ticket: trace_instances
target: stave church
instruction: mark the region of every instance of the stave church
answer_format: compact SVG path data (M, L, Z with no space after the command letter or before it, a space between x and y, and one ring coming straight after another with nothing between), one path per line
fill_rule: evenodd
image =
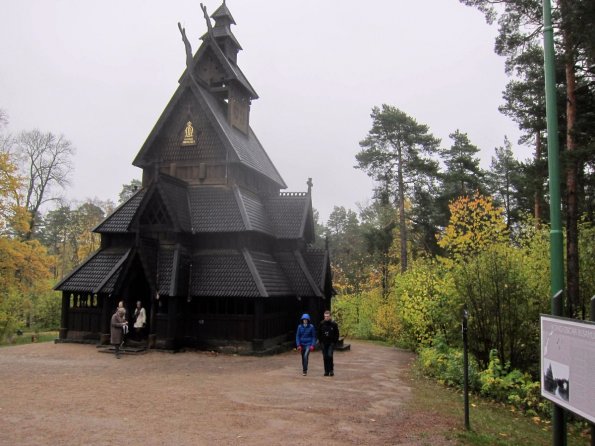
M222 5L209 17L201 4L208 27L195 54L184 30L178 23L186 49L186 69L179 80L177 89L133 161L133 165L142 169L142 186L93 230L101 236L100 248L54 287L62 293L60 341L108 344L111 317L120 301L131 315L138 300L147 312L147 324L140 341L151 348L176 349L188 347L250 353L273 351L291 340L302 313L309 312L316 322L330 306L333 290L328 249L313 248L315 239L311 179L304 192L284 192L287 186L250 126L250 107L258 95L237 64L238 52L242 49L231 29L235 22L224 0Z

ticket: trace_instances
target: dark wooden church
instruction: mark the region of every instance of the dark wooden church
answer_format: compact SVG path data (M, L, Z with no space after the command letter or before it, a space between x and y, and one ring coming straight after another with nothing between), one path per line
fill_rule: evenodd
M249 125L250 107L257 94L236 63L241 47L230 28L235 22L225 2L210 16L216 22L213 27L204 9L208 29L197 52L193 55L184 29L180 27L187 52L187 67L172 98L132 163L143 170L142 187L93 230L101 235L101 248L54 287L62 292L61 341L109 341L110 319L119 301L124 301L130 315L139 299L147 312L146 340L150 347L173 348L188 346L203 348L230 347L236 351L255 352L270 349L291 339L302 312L309 312L316 322L330 306L332 287L328 250L313 249L314 229L310 180L306 192L280 192L286 185Z

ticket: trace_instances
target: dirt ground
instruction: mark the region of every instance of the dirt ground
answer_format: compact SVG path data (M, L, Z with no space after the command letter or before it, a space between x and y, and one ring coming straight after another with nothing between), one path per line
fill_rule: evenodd
M324 377L320 351L311 355L308 377L302 376L298 352L288 352L274 356L252 357L196 352L169 353L153 351L139 355L124 355L120 360L89 345L43 343L0 348L0 445L292 445L451 445L444 437L452 427L452 421L438 417L431 411L413 410L408 403L412 399L411 379L408 372L412 354L400 350L361 342L350 341L351 351L335 352L335 377Z

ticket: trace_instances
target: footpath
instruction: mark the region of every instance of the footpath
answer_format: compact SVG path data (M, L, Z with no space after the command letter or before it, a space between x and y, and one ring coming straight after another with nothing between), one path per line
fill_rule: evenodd
M351 351L335 352L335 377L324 377L321 353L317 350L311 355L308 376L302 376L299 353L288 352L273 356L251 357L199 352L168 353L151 351L142 355L125 355L119 360L89 345L43 343L1 348L0 356L0 445L177 445L337 445L446 445L457 444L446 438L453 422L440 416L431 408L413 409L410 367L414 355L398 349L349 340Z

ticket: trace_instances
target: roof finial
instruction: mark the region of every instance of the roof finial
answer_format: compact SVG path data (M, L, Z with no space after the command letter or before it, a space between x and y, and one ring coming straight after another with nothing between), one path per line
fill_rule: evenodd
M207 12L206 6L205 6L201 3L200 2L200 6L203 12L205 19L207 23L208 33L210 38L214 41L215 41L214 38L212 26L210 19Z
M311 190L313 185L312 178L308 178L308 180L306 184L307 184L308 188L308 194L311 194Z
M178 27L182 35L182 39L184 43L186 52L186 59L187 71L190 77L193 78L193 72L194 62L191 45L186 35L185 29L181 25L178 21Z

